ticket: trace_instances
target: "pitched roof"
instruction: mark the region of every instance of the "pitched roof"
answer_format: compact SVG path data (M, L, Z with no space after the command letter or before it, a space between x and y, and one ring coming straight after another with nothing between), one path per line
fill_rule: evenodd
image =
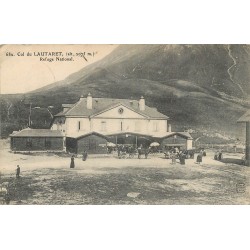
M13 133L9 136L12 137L62 137L64 136L62 132L57 130L43 129L33 129L28 128L24 129L15 133Z
M120 132L108 134L105 136L112 136L126 134L139 136L143 136L153 138L151 139L158 138L166 138L171 137L175 135L179 135L187 139L193 139L189 132L166 132L159 134L148 134L137 132L129 132L123 131L121 132Z
M62 104L62 107L65 108L70 108L75 104Z
M92 109L87 109L87 98L80 98L80 100L72 106L69 110L62 112L61 112L54 116L83 116L87 117L95 115L103 111L111 108L116 106L117 105L121 104L138 113L145 116L152 118L164 119L168 119L169 118L165 115L157 111L155 108L149 107L145 105L145 110L143 111L142 112L139 108L139 101L135 100L126 99L122 99L100 98L92 98Z
M132 135L141 137L145 137L152 138L153 136L148 134L137 132L130 132L122 131L120 132L114 133L110 133L105 136L108 136L109 137L123 135Z
M244 115L239 118L237 122L240 123L246 122L250 122L250 110L248 110Z
M103 134L97 133L99 132L91 131L93 132L88 132L79 136L80 135L72 136L69 137L73 138L77 139L77 140L91 135L95 135L99 137L101 137L107 139L107 138L108 137Z
M162 138L166 138L170 137L174 135L179 135L188 139L193 139L191 135L187 132L166 132L164 136L162 136Z

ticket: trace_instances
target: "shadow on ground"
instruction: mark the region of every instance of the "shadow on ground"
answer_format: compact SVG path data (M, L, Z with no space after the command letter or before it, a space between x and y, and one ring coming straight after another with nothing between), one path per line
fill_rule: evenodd
M223 158L221 161L221 162L226 163L236 164L239 165L244 165L244 160L240 159L228 158Z

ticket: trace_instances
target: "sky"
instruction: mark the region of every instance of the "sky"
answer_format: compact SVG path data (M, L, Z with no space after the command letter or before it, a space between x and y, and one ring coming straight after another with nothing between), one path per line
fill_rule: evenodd
M25 93L64 79L69 75L103 58L115 49L118 45L2 45L0 48L0 94L6 94ZM66 58L70 59L72 56L65 53L72 53L73 57L73 61L56 61L57 56L61 59ZM42 54L42 52L63 52L49 55ZM31 53L29 57L27 53Z

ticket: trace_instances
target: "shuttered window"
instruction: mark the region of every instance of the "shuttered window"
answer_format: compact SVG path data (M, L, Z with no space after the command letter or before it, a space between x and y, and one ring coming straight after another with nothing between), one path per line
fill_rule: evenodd
M101 124L101 131L106 131L107 130L106 125L106 121L102 121Z

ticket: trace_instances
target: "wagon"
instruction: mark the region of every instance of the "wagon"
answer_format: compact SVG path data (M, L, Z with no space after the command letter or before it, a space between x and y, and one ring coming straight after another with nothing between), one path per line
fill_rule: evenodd
M124 151L125 152L120 152L119 157L119 159L125 159L130 158L130 159L134 158L137 154L137 152L136 151L132 151L132 150L128 152Z
M120 148L118 148L118 157L121 159L134 158L137 154L138 153L137 149L136 149L133 147L129 145L124 145L126 146L120 146Z

